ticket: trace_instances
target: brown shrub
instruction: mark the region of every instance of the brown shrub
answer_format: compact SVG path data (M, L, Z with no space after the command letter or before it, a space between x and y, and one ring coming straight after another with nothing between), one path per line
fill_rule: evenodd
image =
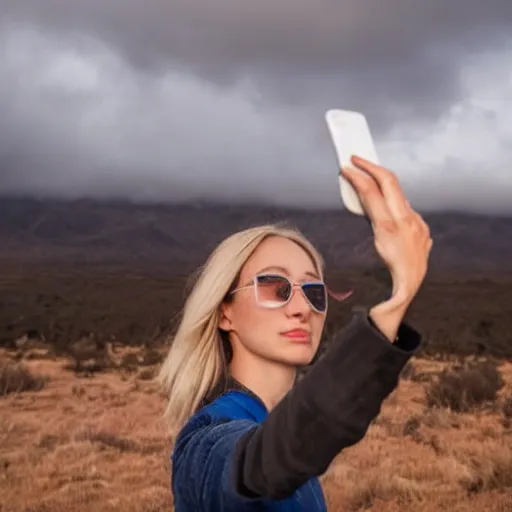
M468 452L456 454L457 458L466 465L468 469L468 473L461 476L460 483L468 492L473 493L487 491L495 489L499 490L503 490L512 488L512 450L509 445L488 442L473 447Z
M504 398L502 406L502 410L504 417L508 419L512 419L512 396L511 396Z
M134 353L126 353L122 358L121 365L119 366L123 369L131 371L134 371L139 368L140 362L138 355Z
M147 366L151 366L162 363L163 357L161 353L154 349L148 349L144 351L141 363L141 365Z
M21 363L16 363L9 361L0 362L0 395L6 395L12 393L38 390L42 389L46 385L47 379L39 376L32 375L28 369Z
M405 509L411 509L414 505L423 501L423 491L420 483L414 481L407 478L402 477L395 473L387 474L384 472L371 472L367 475L363 476L352 486L347 494L346 501L346 509L355 511L359 510L372 508L380 503L393 501Z
M427 407L446 407L456 412L466 412L479 405L496 400L498 391L504 386L504 381L495 363L488 361L481 361L458 366L442 372L435 381L425 388Z
M462 425L461 418L453 412L447 409L427 409L422 416L422 424L429 428L438 430L447 429L461 429Z
M438 374L435 372L418 372L411 376L411 380L414 382L419 383L425 383L433 381L431 380Z
M414 364L410 361L404 366L402 370L400 375L401 379L406 380L412 380L417 373L417 370Z
M70 351L68 355L70 362L65 367L66 369L71 371L78 375L91 375L95 373L101 372L106 370L108 366L103 355L100 351L96 352L88 352L85 350L75 349Z
M403 435L406 436L412 436L418 431L421 426L421 422L419 418L416 416L411 416L406 422L403 427Z
M75 438L78 441L87 441L98 444L104 447L110 447L125 453L136 453L145 455L162 452L162 444L153 442L145 443L124 437L112 432L100 431L102 430L96 431L90 429L86 429L76 435Z
M141 370L140 370L137 376L139 380L149 381L154 379L155 377L156 372L154 368L145 368Z

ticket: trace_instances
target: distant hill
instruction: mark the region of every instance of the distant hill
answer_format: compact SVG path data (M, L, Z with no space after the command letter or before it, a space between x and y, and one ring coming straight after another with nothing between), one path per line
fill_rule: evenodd
M299 227L322 251L328 263L353 267L367 266L376 260L370 228L365 221L342 210L294 210L254 206L228 206L209 204L167 205L137 204L126 202L105 202L88 200L66 201L4 198L0 200L0 260L26 262L64 261L78 263L122 263L140 265L182 265L194 267L203 262L209 251L224 237L235 230L265 222L285 221ZM492 217L446 213L438 213L425 216L432 230L435 243L432 259L432 269L474 269L480 272L497 272L512 268L512 217Z
M327 279L334 290L355 289L354 297L347 304L331 302L326 327L326 338L347 322L351 306L374 304L389 293L389 276L376 256L370 227L365 220L341 211L299 211L253 206L223 206L210 204L168 205L141 205L124 202L70 201L39 201L28 199L1 199L0 204L0 346L15 346L16 340L35 332L60 351L83 338L96 340L99 344L114 339L126 344L157 343L163 340L181 311L190 273L202 263L215 245L233 231L264 222L284 221L299 227L323 253L328 265ZM487 353L509 358L512 354L512 336L510 332L512 275L512 218L503 218L449 214L436 214L427 216L435 241L428 278L408 315L410 321L420 328L428 341L424 349L431 353Z

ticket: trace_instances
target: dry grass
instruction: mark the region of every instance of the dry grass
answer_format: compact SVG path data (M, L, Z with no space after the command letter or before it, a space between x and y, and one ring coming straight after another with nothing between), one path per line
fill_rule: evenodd
M106 373L89 378L79 378L66 368L67 360L55 361L41 360L25 362L34 375L48 375L50 379L44 390L11 394L0 400L0 512L86 511L148 511L172 510L172 498L169 492L169 455L171 443L160 420L163 400L155 391L150 381L138 381L136 372L129 378L119 373Z
M476 406L495 401L499 391L503 388L504 382L497 364L488 360L470 362L466 364L444 370L435 381L426 388L426 399L428 407L447 407L456 412L467 412Z
M22 363L34 378L49 376L45 388L5 394L0 400L0 512L143 511L172 511L172 498L169 485L169 454L173 444L160 421L163 402L150 381L150 367L127 375L111 370L84 379L65 369L66 360L32 359ZM428 408L424 389L430 383L410 377L414 375L438 375L447 365L440 361L416 360L397 390L386 402L381 413L362 442L340 454L322 480L330 511L348 511L363 510L423 512L449 508L451 512L482 510L495 512L512 510L512 431L509 424L512 392L512 363L503 364L499 370L505 381L495 400L469 412L454 412L447 408Z
M0 395L5 395L13 393L17 393L26 391L39 390L45 387L47 379L42 376L34 376L31 374L23 363L7 360L3 361L0 361Z
M381 414L371 427L365 439L339 456L323 479L330 511L378 510L386 512L405 510L427 512L448 508L453 512L476 510L503 511L512 509L512 431L505 421L509 399L512 394L512 363L506 363L499 368L505 382L495 401L466 413L455 412L446 407L431 408L426 405L424 384L410 377L419 373L430 374L441 374L448 369L445 363L424 360L413 363L420 368L407 370L406 378L384 404Z

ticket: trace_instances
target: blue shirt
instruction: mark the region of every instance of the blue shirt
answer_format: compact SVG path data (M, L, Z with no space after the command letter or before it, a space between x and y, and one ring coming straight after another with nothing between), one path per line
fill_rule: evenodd
M242 496L236 491L234 474L235 448L238 439L263 421L268 415L266 408L258 399L245 391L233 390L222 395L196 413L181 430L177 438L172 456L172 487L176 512L272 512L327 512L323 491L317 478L312 478L294 492L291 497L280 500L274 500L266 498L251 498Z

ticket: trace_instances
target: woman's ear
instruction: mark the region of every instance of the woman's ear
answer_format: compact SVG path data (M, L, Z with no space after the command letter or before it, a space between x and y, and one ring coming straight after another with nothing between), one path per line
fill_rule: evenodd
M231 319L232 313L232 309L230 304L223 303L220 307L219 323L218 326L221 330L228 332L232 330L232 324Z

